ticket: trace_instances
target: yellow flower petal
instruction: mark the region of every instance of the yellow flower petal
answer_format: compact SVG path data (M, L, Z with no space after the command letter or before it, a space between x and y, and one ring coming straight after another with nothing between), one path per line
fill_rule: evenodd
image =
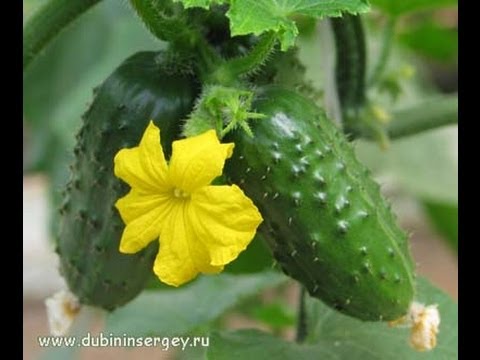
M169 187L167 180L167 166L160 141L160 129L154 125L151 120L138 147L120 150L115 157L114 161L115 167L114 166L115 175L128 183L131 187L135 187L146 192L165 190Z
M245 196L242 190L237 186L208 186L200 189L192 194L190 211L188 215L195 233L209 251L212 266L219 266L227 264L236 258L240 252L244 250L253 238L259 225L263 220L258 210L249 198Z
M117 201L116 206L118 208L122 218L126 224L120 243L120 251L123 253L134 253L139 251L145 247L152 241L159 237L164 223L175 204L169 196L152 194L144 195L133 190L128 194Z
M186 215L190 206L189 202L185 201L184 203L173 208L168 220L162 230L160 238L160 249L154 264L154 271L161 281L173 286L179 286L191 280L197 276L199 272L208 273L217 273L223 270L223 266L211 266L207 250L203 246L197 237L187 219Z
M172 147L172 155L169 166L170 181L177 187L189 193L201 187L209 185L215 178L222 174L222 172L225 160L231 156L233 151L234 143L222 144L220 143L214 130L210 130L200 135L173 142Z
M222 173L225 160L232 155L234 144L220 144L214 129L198 136L174 142L172 146L173 151L170 165L166 163L160 142L160 131L151 121L138 147L119 151L115 158L115 174L131 186L131 192L117 201L116 205L126 226L123 233L119 250L124 253L134 253L144 248L152 241L159 237L160 245L159 252L154 264L154 271L161 281L174 286L178 286L191 280L201 273L217 273L223 270L224 265L236 258L246 247L253 238L262 218L254 204L243 193L237 186L207 186Z
M127 224L140 217L158 208L165 208L168 201L172 201L171 194L169 193L145 193L137 191L134 187L127 195L126 195L118 200L115 205L119 212L124 223Z

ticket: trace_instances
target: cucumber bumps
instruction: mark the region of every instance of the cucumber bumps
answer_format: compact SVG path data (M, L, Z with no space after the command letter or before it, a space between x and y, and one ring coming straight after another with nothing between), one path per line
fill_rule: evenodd
M128 186L114 176L113 167L114 156L120 149L137 145L148 123L151 119L162 129L162 145L167 157L171 150L171 142L180 135L181 120L191 111L198 87L191 77L172 72L172 68L165 66L164 53L140 52L127 59L97 90L93 103L83 118L83 126L78 134L71 179L66 188L64 203L60 210L62 215L57 247L61 265L61 271L70 289L79 299L81 303L100 307L111 310L133 299L143 288L152 271L153 262L159 242L154 242L143 251L133 255L124 255L119 252L119 243L124 225L114 205L117 199L128 193Z
M234 132L228 140L236 143L233 158L226 164L226 173L231 181L238 184L259 208L265 220L260 229L275 258L285 273L302 283L311 295L342 312L359 319L372 321L396 319L406 314L414 293L413 266L407 242L407 237L396 224L395 219L381 195L378 186L370 177L366 168L357 160L351 147L337 129L313 103L292 91L274 87L267 87L260 91L253 106L255 111L267 115L265 119L251 121L254 139L239 131Z

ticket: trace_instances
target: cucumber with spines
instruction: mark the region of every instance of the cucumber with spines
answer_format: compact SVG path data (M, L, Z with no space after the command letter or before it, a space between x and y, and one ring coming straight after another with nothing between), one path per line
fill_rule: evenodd
M397 225L395 218L381 194L379 187L371 178L366 168L356 158L352 148L345 137L315 104L295 92L277 87L260 88L253 106L254 111L265 114L266 118L251 122L253 139L237 129L225 141L235 141L235 150L232 159L227 162L225 172L231 182L238 184L259 208L264 218L264 222L259 229L271 249L276 260L285 273L302 283L311 295L346 314L364 320L376 321L397 319L406 313L414 295L414 267L409 250L406 235Z
M339 101L342 107L344 130L347 134L353 137L357 137L366 130L361 122L360 116L362 110L366 104L366 51L365 36L361 15L353 15L345 13L340 17L330 18L335 42L336 52L335 74L336 84Z
M170 153L172 141L180 136L181 121L191 110L199 88L192 76L174 72L171 66L165 67L166 58L171 58L164 52L140 52L130 57L117 68L100 87L96 88L93 103L83 117L83 124L77 136L77 143L74 150L75 158L71 170L71 179L66 188L64 202L61 208L61 221L57 244L57 252L60 257L61 271L70 289L82 303L111 310L133 299L144 287L152 273L153 261L158 248L158 242L154 242L138 254L126 255L119 252L119 243L124 225L114 205L117 200L129 191L128 186L113 175L113 158L120 149L137 146L150 119L162 130L162 145L167 157Z

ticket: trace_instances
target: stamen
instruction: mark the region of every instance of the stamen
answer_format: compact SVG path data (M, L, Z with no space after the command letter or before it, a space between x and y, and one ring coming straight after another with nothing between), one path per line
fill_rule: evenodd
M185 199L190 197L190 194L178 188L174 188L173 193L176 198Z

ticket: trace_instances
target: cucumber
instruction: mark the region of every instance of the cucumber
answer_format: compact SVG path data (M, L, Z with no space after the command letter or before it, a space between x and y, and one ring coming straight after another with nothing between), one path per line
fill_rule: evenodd
M360 113L366 103L366 51L365 36L361 16L344 13L341 17L330 18L335 42L336 54L335 74L337 91L343 114L344 131L351 137L357 137L366 130L359 120Z
M162 130L162 145L167 158L171 151L171 142L180 136L181 121L191 110L199 88L192 77L176 73L170 64L166 66L167 53L161 52L140 52L130 57L116 69L102 85L94 91L95 95L94 101L83 117L83 125L77 135L77 143L74 150L75 157L71 172L71 179L66 187L64 201L60 209L61 221L56 250L60 258L60 269L70 289L78 298L81 303L95 306L110 310L122 305L134 298L144 287L152 271L154 257L158 249L158 242L154 242L143 251L133 255L124 255L119 252L119 243L124 225L114 205L117 200L129 191L128 186L113 175L113 158L121 148L137 146L150 119Z
M265 114L267 118L250 122L255 137L250 137L240 130L233 131L224 141L235 141L235 150L232 159L226 164L225 173L230 182L237 183L255 203L265 219L259 229L278 263L285 273L303 284L311 295L323 301L328 305L348 315L364 320L372 321L397 319L406 313L414 295L414 267L409 250L406 234L397 226L395 218L381 194L379 187L371 178L367 169L356 159L351 145L315 104L293 91L271 86L259 90L253 105L254 111Z

